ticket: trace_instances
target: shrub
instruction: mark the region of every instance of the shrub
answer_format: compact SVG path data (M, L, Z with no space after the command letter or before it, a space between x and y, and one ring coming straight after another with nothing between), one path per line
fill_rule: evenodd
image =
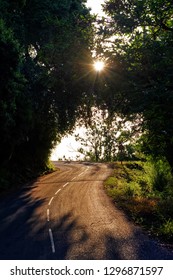
M173 240L173 221L172 219L168 219L170 220L165 221L161 226L159 230L161 236L165 238L166 240L171 241Z
M153 191L160 192L168 192L172 191L173 181L173 177L171 172L171 168L167 161L163 159L160 159L156 161L149 161L144 163L144 168L146 175L146 180L151 189L153 189Z
M114 178L113 176L108 179L106 186L107 192L125 212L137 223L141 225L151 233L163 239L168 242L173 241L173 178L169 164L164 159L160 159L155 162L151 160L135 163L137 162L131 162L120 164L115 164Z
M173 197L168 197L164 199L162 199L160 200L157 207L157 211L160 215L161 216L168 218L172 218L173 216Z
M125 187L125 194L129 197L141 196L142 192L141 191L140 185L136 182L132 181L133 182L129 182Z

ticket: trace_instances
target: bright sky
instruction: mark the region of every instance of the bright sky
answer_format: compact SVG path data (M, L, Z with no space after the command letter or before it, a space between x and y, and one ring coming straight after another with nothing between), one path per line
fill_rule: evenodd
M68 136L63 138L61 142L53 151L51 156L51 160L55 161L61 159L61 160L64 159L64 155L66 159L72 160L76 160L78 156L78 159L82 159L83 158L81 154L78 152L77 151L80 146L78 142L75 140L75 136L74 135L70 135ZM86 129L82 128L77 128L74 133L74 134L78 134L79 133L81 137L84 134Z
M77 151L78 147L79 149L79 144L75 141L75 137L73 136L68 136L70 137L65 137L61 142L53 151L51 156L51 160L57 160L61 158L62 159L64 155L67 159L76 159L76 156L80 155ZM97 14L101 16L105 14L102 11L101 3L102 5L104 2L104 0L88 0L86 5L92 9L91 12L95 14ZM78 133L80 132L78 131L77 131Z
M104 0L88 0L86 6L91 8L93 13L101 15L103 15L102 6L100 5L104 3Z

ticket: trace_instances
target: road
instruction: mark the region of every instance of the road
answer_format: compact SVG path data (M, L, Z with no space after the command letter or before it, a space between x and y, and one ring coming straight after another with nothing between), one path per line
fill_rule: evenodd
M50 259L69 260L81 260L116 259L120 260L125 259L131 260L154 259L173 259L173 253L161 245L155 240L150 238L138 227L133 224L111 201L104 192L103 185L103 181L111 174L112 170L110 166L105 164L77 163L61 163L55 162L58 169L56 172L42 177L13 194L0 200L0 259L25 260L31 259L44 260Z

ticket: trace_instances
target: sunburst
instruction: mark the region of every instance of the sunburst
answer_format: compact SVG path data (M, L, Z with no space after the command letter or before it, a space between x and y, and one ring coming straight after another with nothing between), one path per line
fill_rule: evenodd
M104 70L105 64L103 61L98 60L94 62L94 66L95 70L99 72L103 70Z

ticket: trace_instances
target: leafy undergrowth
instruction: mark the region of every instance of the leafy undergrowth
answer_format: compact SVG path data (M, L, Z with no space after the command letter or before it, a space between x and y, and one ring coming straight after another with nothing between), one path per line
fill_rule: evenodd
M105 188L108 195L111 196L118 206L126 212L135 222L143 227L151 234L166 242L173 243L173 180L172 176L165 167L160 169L152 163L144 162L137 161L139 162L123 162L123 164L117 162L114 166L114 173L111 178L110 176L105 183ZM162 162L159 166L164 165ZM165 175L163 170L165 170Z
M41 176L51 173L55 171L55 169L54 165L50 162L48 162L44 167L36 168L22 168L10 171L5 170L1 169L0 172L0 195L5 195L20 188L25 184L29 182L31 182Z

